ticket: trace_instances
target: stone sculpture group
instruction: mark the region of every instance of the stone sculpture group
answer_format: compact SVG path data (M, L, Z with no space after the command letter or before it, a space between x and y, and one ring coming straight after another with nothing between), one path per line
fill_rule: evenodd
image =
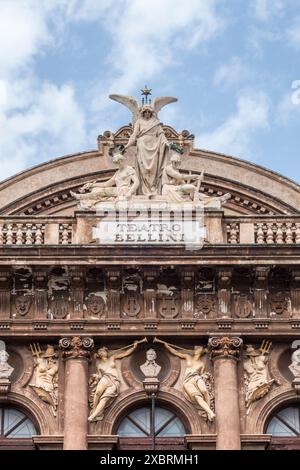
M155 99L153 105L149 103L140 106L135 98L129 96L113 94L110 98L128 107L132 113L133 131L126 145L120 148L112 148L110 153L113 154L112 162L119 167L114 175L107 181L97 180L87 183L76 192L70 193L78 202L79 208L85 210L95 210L99 203L107 201L115 201L130 200L134 198L150 200L159 197L168 203L201 202L204 206L216 202L219 208L231 195L227 193L219 197L211 197L199 192L204 173L198 174L184 174L179 169L182 159L183 149L168 140L164 133L163 127L158 118L157 114L165 105L178 101L173 97L160 97ZM126 152L131 146L136 146L135 168L126 163Z

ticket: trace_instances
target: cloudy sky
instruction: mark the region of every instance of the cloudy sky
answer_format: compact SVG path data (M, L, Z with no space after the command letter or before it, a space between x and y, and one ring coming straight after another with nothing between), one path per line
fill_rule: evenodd
M63 155L96 148L97 135L108 129L115 130L131 121L129 111L107 98L109 93L131 94L138 97L142 87L146 84L153 90L153 96L169 95L178 97L178 103L168 106L160 115L161 120L180 130L187 129L195 134L197 147L221 152L260 164L300 182L300 0L51 0L0 0L0 142L1 180L26 168Z

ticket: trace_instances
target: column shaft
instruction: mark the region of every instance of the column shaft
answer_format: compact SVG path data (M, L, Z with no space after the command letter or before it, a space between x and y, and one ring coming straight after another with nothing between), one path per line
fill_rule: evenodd
M87 450L88 446L87 438L88 428L88 361L94 345L93 340L87 337L74 337L72 338L64 338L60 340L59 345L63 352L63 356L65 359L65 379L64 402L64 439L63 450Z
M209 339L208 345L214 365L215 397L216 427L217 435L216 450L241 450L240 431L239 398L237 368L238 361L240 354L240 349L242 345L242 339L237 337L215 337Z
M86 358L78 358L76 359L69 359L66 361L65 374L65 391L64 406L65 410L64 423L64 450L87 450L88 414L88 366Z
M237 361L233 358L221 358L221 357L214 360L215 394L216 421L217 435L217 442L216 446L217 450L223 450L230 449L237 450L241 449L240 438L239 401L237 370Z

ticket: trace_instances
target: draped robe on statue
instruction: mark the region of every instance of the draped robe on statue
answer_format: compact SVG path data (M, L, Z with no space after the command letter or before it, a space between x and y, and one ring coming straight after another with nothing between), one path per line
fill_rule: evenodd
M128 146L130 146L137 142L137 152L136 169L140 184L138 190L138 194L147 195L155 193L157 194L161 194L162 181L162 175L163 169L166 164L168 142L166 138L162 127L159 121L156 117L153 116L147 120L141 117L136 121L133 133L129 139Z

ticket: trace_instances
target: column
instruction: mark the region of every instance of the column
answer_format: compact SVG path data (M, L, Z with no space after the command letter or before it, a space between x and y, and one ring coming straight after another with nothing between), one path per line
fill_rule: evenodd
M240 354L240 350L242 343L242 339L237 337L214 337L209 339L208 345L214 365L215 397L216 427L217 437L216 450L238 450L241 448L240 435L239 397L238 386L237 365Z
M87 337L75 337L71 338L63 338L59 341L59 345L63 352L63 356L65 360L65 379L64 402L64 450L87 450L88 416L88 361L90 357L90 353L94 345L93 339Z

